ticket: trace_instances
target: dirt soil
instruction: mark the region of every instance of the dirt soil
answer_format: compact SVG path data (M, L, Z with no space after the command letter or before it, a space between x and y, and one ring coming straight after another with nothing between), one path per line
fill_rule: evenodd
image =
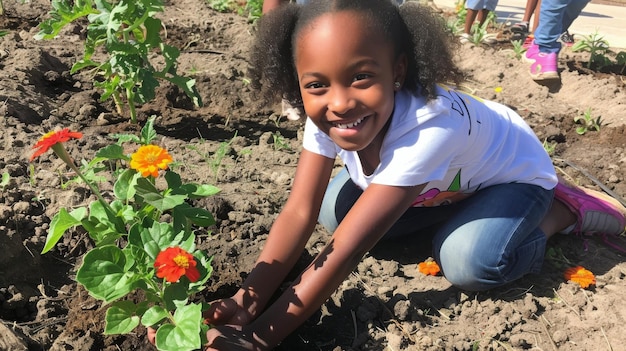
M35 0L25 3L5 0L6 14L0 18L0 28L10 32L0 39L0 153L0 173L9 173L10 180L0 196L0 350L152 350L141 330L126 336L104 336L102 306L72 280L83 255L92 244L84 232L71 230L53 251L41 256L50 220L61 207L83 206L95 199L84 184L73 183L61 188L73 174L50 152L30 166L31 147L43 133L61 126L84 132L82 140L67 143L69 152L77 158L91 159L97 150L110 143L109 133L135 133L140 128L115 113L111 102L99 102L100 93L88 72L69 75L70 66L82 56L83 25L71 25L55 40L35 41L36 27L50 9L48 0ZM561 235L551 239L543 271L501 288L479 293L458 290L440 276L425 276L418 272L417 264L430 256L429 241L419 237L379 245L370 252L322 308L275 350L623 350L626 343L626 256L597 239ZM240 15L216 13L204 1L170 0L161 16L167 31L167 43L182 49L179 71L194 77L206 106L195 109L181 92L169 85L160 86L156 100L140 107L140 125L151 115L158 116L156 123L160 143L170 151L184 180L213 184L223 189L220 194L198 204L212 211L218 223L210 232L200 232L199 246L213 256L214 273L205 293L195 298L208 301L232 294L251 269L273 221L288 196L301 144L302 121L276 120L281 106L264 106L254 99L245 78L253 25ZM535 84L527 74L528 65L514 56L506 28L498 28L500 42L492 47L467 45L459 48L458 61L469 77L463 87L477 95L507 104L521 114L553 152L554 163L560 174L580 184L600 189L599 183L619 197L626 198L626 77L622 74L598 72L584 67L588 57L565 48L559 60L563 85L550 87ZM565 267L580 264L596 274L598 283L588 291L562 278ZM304 267L326 242L329 235L319 226L294 272ZM601 117L601 130L577 134L574 119L590 108L593 118ZM226 156L217 163L216 150L226 145ZM613 240L626 248L625 237Z

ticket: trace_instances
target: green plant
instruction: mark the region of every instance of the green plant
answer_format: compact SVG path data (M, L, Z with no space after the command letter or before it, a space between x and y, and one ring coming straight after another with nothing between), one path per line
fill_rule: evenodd
M10 175L8 172L4 172L2 175L0 182L0 188L1 188L3 192L8 184L9 184L10 180Z
M208 306L190 301L193 295L203 289L212 272L211 258L195 247L195 232L198 227L207 227L216 223L210 212L190 205L192 200L216 194L219 190L213 186L183 182L178 174L170 170L165 171L163 182L157 182L160 170L166 170L173 159L166 150L152 143L157 136L153 128L153 116L142 129L140 135L116 135L118 141L96 152L96 163L109 163L113 165L114 184L111 199L106 199L94 182L87 178L73 162L63 145L68 140L82 137L81 133L63 130L46 134L37 142L31 161L51 148L85 183L97 198L87 206L70 209L62 208L52 219L42 254L52 249L69 228L78 227L87 232L95 247L85 254L75 280L86 288L90 295L106 303L105 334L128 334L140 324L156 328L156 347L160 350L192 350L201 349L208 326L203 323L202 311ZM122 146L125 141L140 145L133 154L125 155ZM139 290L145 297L136 302L125 297Z
M100 100L112 98L115 103L118 113L123 114L123 99L128 107L131 121L137 123L136 105L151 101L155 96L155 90L159 85L158 79L166 80L180 87L193 101L196 106L202 106L201 98L195 87L195 80L177 74L177 60L180 54L179 50L162 42L160 32L163 26L161 21L153 16L163 10L162 0L122 0L116 1L94 0L76 0L70 5L66 0L53 0L49 19L39 24L40 31L34 38L39 39L54 39L63 27L72 22L86 17L89 22L83 58L72 66L71 73L90 67L101 78L95 79L94 85L104 90ZM150 60L156 51L164 59L159 69ZM101 46L108 55L100 60L94 56Z
M593 64L597 65L599 69L612 62L605 56L609 50L609 44L607 40L597 32L584 36L572 46L572 51L577 52L590 52L590 57L586 67L591 68Z
M279 130L272 132L272 136L274 148L277 151L283 149L287 150L291 150L286 140L282 135ZM280 125L282 118L282 116L278 115L272 115L269 119L273 122L277 129L281 128L280 127Z
M517 60L521 60L522 59L522 55L524 54L526 50L523 46L523 41L521 40L513 40L515 41L511 41L513 48L512 47L513 53L513 57L517 59Z
M233 11L234 4L233 0L208 0L208 3L211 8L219 12L229 12Z
M543 147L546 151L549 156L553 156L555 152L557 143L555 142L548 142L547 137L543 142Z
M209 153L202 153L197 146L191 145L186 147L194 151L199 155L204 158L205 163L206 162L214 176L215 182L217 182L219 177L219 173L220 169L224 167L223 161L229 152L233 141L237 136L237 131L230 140L221 142L216 150L213 154Z
M248 0L245 6L245 10L248 14L248 20L252 22L254 22L259 19L262 15L263 0Z
M623 74L625 69L626 69L626 52L624 51L620 51L616 56L616 62L617 64L622 66L621 71L620 69L620 74Z
M584 135L587 131L599 131L601 126L601 116L598 116L598 118L593 118L591 108L588 108L582 116L577 116L574 118L574 122L582 125L576 128L576 132L580 135Z

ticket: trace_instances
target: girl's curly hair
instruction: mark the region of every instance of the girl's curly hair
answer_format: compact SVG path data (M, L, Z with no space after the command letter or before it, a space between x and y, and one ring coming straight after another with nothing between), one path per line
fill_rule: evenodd
M343 11L354 11L395 44L396 57L405 52L408 59L407 74L404 83L404 88L431 99L435 97L435 84L448 82L459 83L463 76L454 63L452 52L452 34L445 30L443 19L435 14L429 7L410 2L398 7L389 0L313 0L306 5L285 4L263 16L259 21L255 40L252 47L249 74L253 87L259 90L261 98L268 102L277 102L284 98L292 102L300 102L301 98L294 58L294 46L299 34L314 20L324 14Z

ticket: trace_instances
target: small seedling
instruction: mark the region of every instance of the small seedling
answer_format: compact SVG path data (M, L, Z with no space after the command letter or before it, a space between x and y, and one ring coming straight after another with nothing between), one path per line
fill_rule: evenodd
M587 131L599 131L601 126L601 116L598 116L598 118L593 117L591 108L588 108L582 116L578 116L574 118L574 122L582 125L576 128L576 132L580 135L584 135Z
M521 60L522 56L525 52L526 50L523 46L523 41L521 40L513 40L515 41L511 41L513 48L513 58L518 59L516 60Z
M548 142L547 138L545 138L543 143L543 147L549 156L553 156L554 155L557 143L555 142Z
M607 40L596 31L595 33L585 36L571 47L573 52L590 52L590 57L587 63L587 68L591 68L592 64L596 64L599 69L600 69L612 63L606 55L609 50L609 44Z
M0 182L0 188L1 188L3 192L8 184L9 184L10 180L10 175L8 172L4 172L2 175Z

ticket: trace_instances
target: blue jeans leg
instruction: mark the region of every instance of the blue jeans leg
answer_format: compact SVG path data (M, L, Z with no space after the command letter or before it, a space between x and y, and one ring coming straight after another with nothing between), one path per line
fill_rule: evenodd
M444 276L454 285L463 289L475 291L485 290L503 285L518 279L529 273L536 273L540 271L545 252L547 237L538 227L552 204L553 191L529 184L511 183L489 187L479 191L471 197L460 202L456 213L441 227L433 240L433 250L436 261L440 264Z
M557 41L560 35L569 28L572 23L579 15L590 0L542 0L540 9L539 22L538 28L535 31L535 44L539 45L539 50L546 53L559 52L561 48L561 44Z
M460 288L474 291L485 290L507 284L529 273L536 273L540 271L543 260L547 238L538 227L552 204L553 198L553 190L546 190L538 186L518 183L512 183L493 186L482 189L470 197L452 205L432 207L410 207L384 236L382 240L389 240L408 235L421 235L424 230L436 228L433 244L433 256L440 265L444 276L454 285ZM353 183L344 168L329 184L318 220L331 234L363 192Z
M354 184L350 178L346 168L345 168L337 174L330 183L326 191L322 204L318 221L328 232L333 233L351 208L363 192L359 187ZM381 240L387 240L407 235L414 234L432 226L441 223L454 212L453 206L441 206L439 207L412 207L408 209Z

